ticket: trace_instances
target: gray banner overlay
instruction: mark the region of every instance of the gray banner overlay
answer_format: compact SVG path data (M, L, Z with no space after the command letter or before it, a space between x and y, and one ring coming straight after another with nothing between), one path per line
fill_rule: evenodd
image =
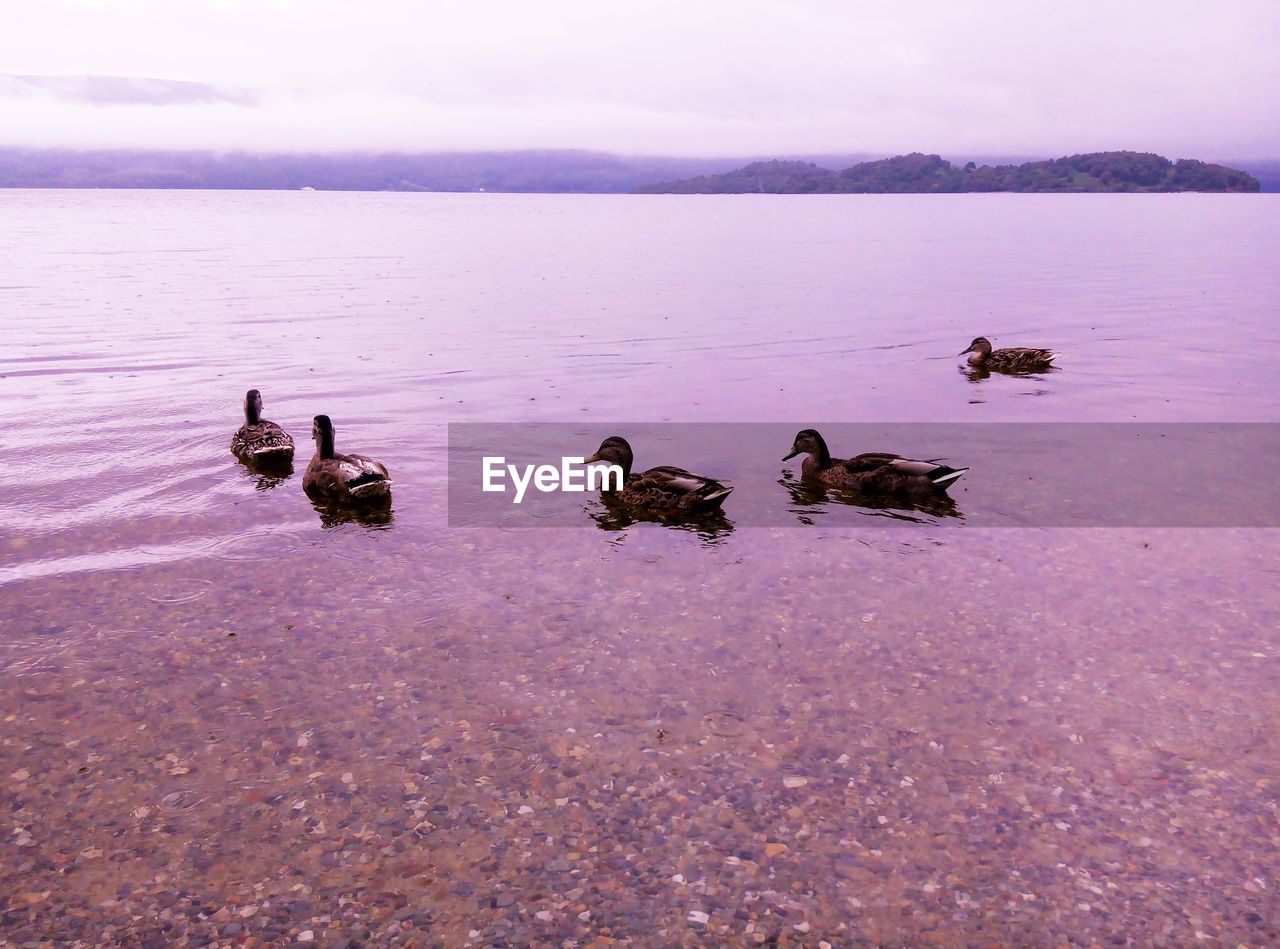
M563 458L591 456L606 436L619 435L631 442L637 471L661 465L677 466L734 486L712 528L912 525L995 527L1280 527L1280 423L802 423L792 425L772 423L674 424L454 423L448 433L449 525L457 527L576 527L616 529L647 515L602 502L599 492L540 491L526 466L564 467ZM923 500L826 489L801 478L802 456L783 462L799 429L818 429L837 459L877 450L969 469L943 497ZM520 503L514 503L517 476L530 478ZM489 458L490 484L504 489L485 491L485 458Z

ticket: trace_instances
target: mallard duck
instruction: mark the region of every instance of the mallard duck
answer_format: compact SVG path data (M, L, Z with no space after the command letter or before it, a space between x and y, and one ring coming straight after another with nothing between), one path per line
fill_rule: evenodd
M584 459L585 464L603 462L618 466L622 472L622 488L609 488L609 479L605 479L606 490L601 491L606 499L659 514L689 514L717 511L734 488L710 479L673 466L658 466L640 473L632 473L633 453L629 444L623 437L613 436L604 440L594 454Z
M1004 372L1031 372L1050 368L1053 361L1059 354L1048 349L1026 348L1009 348L993 350L991 342L986 337L976 337L960 355L971 353L967 362L971 367Z
M802 465L802 476L835 486L852 488L871 493L898 494L945 492L951 484L969 469L953 468L933 462L907 459L895 454L878 452L864 453L849 459L832 458L824 439L815 429L805 429L795 436L791 452L784 456L784 462L802 453L807 453Z
M313 430L317 450L304 473L303 486L307 494L315 499L339 502L362 502L389 499L391 483L387 469L381 462L358 454L337 454L334 449L335 428L327 415L319 415L314 417Z
M294 450L294 440L275 423L261 418L262 400L258 389L250 389L246 394L244 402L245 424L233 434L230 446L230 451L245 462L280 463L291 461Z

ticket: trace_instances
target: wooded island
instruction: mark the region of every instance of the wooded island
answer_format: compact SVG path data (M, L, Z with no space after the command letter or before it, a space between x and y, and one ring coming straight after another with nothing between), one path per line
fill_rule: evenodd
M1016 165L977 165L972 161L960 167L938 156L915 153L859 163L840 171L825 169L812 162L775 160L751 163L737 170L639 187L636 193L721 194L757 192L779 194L824 193L1083 192L1259 192L1259 181L1245 172L1192 159L1171 160L1152 153L1113 151L1077 155Z

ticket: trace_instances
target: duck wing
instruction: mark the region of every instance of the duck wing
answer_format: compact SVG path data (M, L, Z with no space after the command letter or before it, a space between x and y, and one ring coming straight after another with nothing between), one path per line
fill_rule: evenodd
M247 455L251 456L292 454L294 447L293 439L274 422L263 420L255 424L242 426L233 436L230 450L238 455Z
M345 455L336 455L333 460L337 462L337 476L349 490L369 483L390 480L387 468L380 461L358 454L349 454Z
M359 455L335 455L330 458L313 457L304 475L303 487L310 494L327 496L335 500L389 497L391 483L386 467L376 460Z
M861 454L842 463L851 473L860 474L874 484L878 478L886 487L909 488L913 483L944 488L966 472L967 468L957 469L932 461L909 459L893 453L872 452Z
M852 474L865 474L881 470L891 465L896 461L902 460L899 456L891 453L870 452L861 454L836 463Z
M1051 364L1058 354L1051 350L1039 348L1007 348L994 351L989 361L990 363L1008 368L1028 368L1036 366L1045 366Z
M664 507L687 507L691 506L710 507L719 506L733 489L717 481L674 466L659 466L637 474L633 475L626 487L626 493L642 502Z

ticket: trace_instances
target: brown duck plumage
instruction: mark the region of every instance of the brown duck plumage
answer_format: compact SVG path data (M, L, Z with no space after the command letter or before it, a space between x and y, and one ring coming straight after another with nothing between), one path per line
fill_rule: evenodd
M294 444L292 438L275 423L261 418L262 402L259 390L251 389L246 394L244 405L245 424L233 434L230 446L231 452L245 462L288 462L293 458Z
M604 440L594 454L583 460L588 464L603 462L618 466L622 471L622 488L603 492L606 499L659 514L688 514L718 510L733 488L713 479L698 475L678 467L660 466L638 473L632 473L633 454L629 443L618 435Z
M986 337L976 337L960 355L971 354L966 362L975 369L983 369L1004 372L1033 372L1048 369L1059 354L1051 350L1036 348L1008 348L993 350L991 342Z
M329 416L319 415L314 418L313 435L316 442L316 452L304 473L303 486L308 495L318 500L342 503L375 501L389 499L391 483L387 469L380 461L357 454L337 454L334 449L335 432Z
M807 454L802 465L802 476L834 486L856 489L867 493L886 494L941 493L969 469L956 469L935 462L907 459L893 453L869 452L847 459L832 458L823 437L815 430L807 429L797 433L790 453L783 457L784 462L802 453Z

